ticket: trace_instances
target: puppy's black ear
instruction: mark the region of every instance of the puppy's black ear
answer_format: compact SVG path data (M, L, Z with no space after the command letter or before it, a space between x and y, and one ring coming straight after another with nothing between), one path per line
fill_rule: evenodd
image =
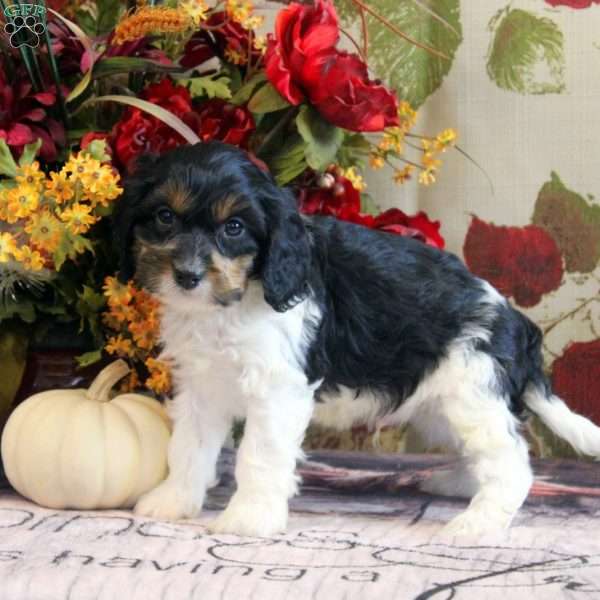
M283 312L293 307L309 294L308 280L311 263L311 251L307 232L297 209L295 198L291 192L277 187L273 183L266 198L267 208L271 223L270 241L263 265L262 278L265 299L277 312Z
M153 155L144 155L137 159L132 172L125 180L123 194L117 204L113 216L113 238L118 258L119 268L118 279L124 283L131 279L135 273L135 258L132 246L134 228L136 224L136 219L140 214L140 207L144 198L155 182L155 173L157 157Z

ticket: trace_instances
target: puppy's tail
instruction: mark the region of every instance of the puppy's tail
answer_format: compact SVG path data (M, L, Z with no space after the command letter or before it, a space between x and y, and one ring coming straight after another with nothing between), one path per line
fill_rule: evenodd
M524 394L523 399L527 407L540 418L551 431L571 444L578 453L596 457L600 457L600 428L584 417L570 410L563 400L547 391L544 386L529 384Z

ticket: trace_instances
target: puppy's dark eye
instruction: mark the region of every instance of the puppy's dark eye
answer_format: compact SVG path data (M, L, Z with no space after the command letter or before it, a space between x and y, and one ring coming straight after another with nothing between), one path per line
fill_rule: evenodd
M236 237L242 234L244 230L244 226L241 220L236 218L232 218L226 222L224 228L225 234L229 237Z
M160 208L156 213L156 217L159 222L164 225L170 225L174 222L175 216L173 211L167 208Z

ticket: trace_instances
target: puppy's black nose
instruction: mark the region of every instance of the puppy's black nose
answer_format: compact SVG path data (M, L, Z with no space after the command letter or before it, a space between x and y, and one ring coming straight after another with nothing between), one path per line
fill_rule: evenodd
M200 282L202 278L202 274L193 272L174 269L174 278L178 286L186 290L190 290L195 288Z

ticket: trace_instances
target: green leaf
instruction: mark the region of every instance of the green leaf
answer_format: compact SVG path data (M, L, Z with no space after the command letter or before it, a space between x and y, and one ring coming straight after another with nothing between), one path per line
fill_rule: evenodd
M13 178L16 176L17 165L15 162L9 147L4 139L0 138L0 174Z
M266 74L264 71L260 71L251 77L235 94L231 99L231 103L238 105L247 103L258 85L266 81Z
M344 137L344 132L323 119L316 110L309 106L305 105L301 107L296 120L298 131L306 144L305 149L306 162L312 168L316 170L323 170L334 161L335 157Z
M257 92L253 95L248 104L248 109L252 112L261 114L273 112L284 109L289 107L290 105L279 93L269 81L266 84L259 88Z
M3 326L3 330L0 333L0 381L2 381L2 385L0 385L0 431L6 419L7 418L20 385L25 370L28 339L24 332L20 332L16 330L11 330L8 326Z
M564 75L565 62L563 52L563 34L557 25L550 19L519 9L503 9L497 13L491 21L489 27L494 33L488 53L487 62L487 71L489 76L500 88L525 94L561 93L565 90Z
M165 65L158 62L148 59L137 57L118 56L114 57L105 58L95 63L93 70L94 78L100 78L124 73L139 72L151 72L164 73L181 71L181 67Z
M97 139L89 143L87 147L85 148L85 152L93 158L101 162L109 162L111 158L107 151L107 144L105 140Z
M273 155L268 162L270 169L274 176L277 183L282 186L287 184L307 169L307 165L305 157L306 144L300 135L294 133L286 142L277 154Z
M371 145L366 137L361 134L350 134L346 133L344 139L337 154L337 162L341 167L346 168L354 166L362 167L365 163L365 159L370 153Z
M541 188L536 201L532 222L536 225L545 229L553 237L560 249L565 259L565 267L567 272L577 272L588 273L593 272L600 260L600 206L589 204L584 197L567 188L556 173L552 172L550 181L546 182Z
M38 138L36 141L26 145L25 146L21 155L19 159L19 166L24 167L22 166L30 165L34 160L42 144L41 138Z
M121 0L96 0L96 6L97 14L95 35L98 36L104 35L110 33L117 23L119 19L123 4Z
M88 87L92 80L93 68L87 71L82 78L77 84L71 91L67 97L66 102L68 103L74 100L80 96Z
M178 117L169 111L148 101L123 95L105 95L107 96L94 97L87 100L80 107L99 102L115 102L135 107L154 116L169 126L182 136L189 144L195 144L201 141L197 134Z
M227 77L216 74L202 77L196 77L186 80L181 80L180 83L184 84L189 84L189 89L192 97L200 97L205 96L209 98L219 98L224 100L228 100L233 96L229 87L231 80Z
M58 19L64 23L77 38L81 43L86 50L91 50L93 46L93 42L89 35L86 34L77 24L63 16L61 14L49 7L46 9L51 13Z
M89 366L101 360L102 356L102 349L97 349L99 350L90 351L83 354L75 357L76 362L77 362L79 367L81 368Z
M33 323L36 319L36 312L34 303L31 300L19 299L18 302L5 301L0 304L0 322L12 318L17 317L26 323Z
M367 26L369 37L369 65L381 79L396 90L400 99L408 101L414 108L418 108L440 85L451 68L456 51L462 40L462 29L460 19L460 0L368 0L368 6L390 22L393 26L407 35L417 42L441 52L446 58L434 54L400 37L379 20L366 13ZM345 19L358 23L358 11L346 5L349 0L336 0L336 6L340 6Z
M374 215L374 216L381 212L381 209L377 205L371 195L367 193L363 192L361 195L361 212L367 214Z

